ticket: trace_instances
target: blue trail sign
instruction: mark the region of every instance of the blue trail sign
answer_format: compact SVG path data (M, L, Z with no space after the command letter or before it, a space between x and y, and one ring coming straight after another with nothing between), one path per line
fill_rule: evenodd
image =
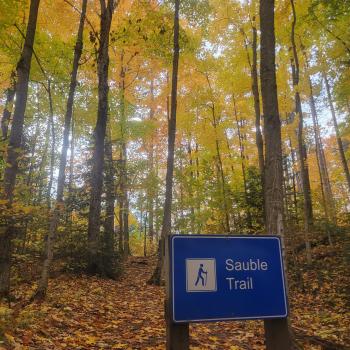
M287 316L287 301L280 239L276 236L238 236L216 235L171 235L170 240L170 272L172 311L173 322L192 322L249 319L283 318Z

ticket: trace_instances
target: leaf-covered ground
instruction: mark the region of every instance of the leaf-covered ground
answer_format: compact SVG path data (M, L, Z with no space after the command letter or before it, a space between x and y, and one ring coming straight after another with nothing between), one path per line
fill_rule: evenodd
M21 286L17 301L10 311L4 303L0 308L2 327L6 329L0 349L40 349L44 350L55 349L165 349L165 330L163 318L163 303L164 291L162 287L150 286L146 282L154 267L154 260L146 258L132 258L127 261L123 276L119 281L115 281L83 276L62 275L51 281L49 294L45 302L30 304L23 308L19 308L20 302L28 298L32 291L27 287ZM292 309L292 324L302 349L321 349L317 341L325 339L331 342L345 345L350 343L349 329L350 321L346 302L349 284L347 262L343 253L347 250L339 243L333 247L323 245L313 249L313 253L315 260L313 268L301 270L300 280L291 282L290 302ZM190 326L191 342L191 349L232 349L264 349L263 332L263 323L259 321L236 322L194 324ZM302 281L305 289L297 288Z

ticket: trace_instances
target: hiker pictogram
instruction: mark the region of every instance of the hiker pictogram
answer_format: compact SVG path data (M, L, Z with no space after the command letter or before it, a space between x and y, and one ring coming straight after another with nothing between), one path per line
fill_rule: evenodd
M186 292L214 292L217 290L216 273L216 264L215 259L211 258L192 258L186 259Z
M208 272L203 269L203 264L200 264L200 266L198 272L197 278L195 284L195 286L197 286L200 280L203 287L206 286L207 282L207 276Z

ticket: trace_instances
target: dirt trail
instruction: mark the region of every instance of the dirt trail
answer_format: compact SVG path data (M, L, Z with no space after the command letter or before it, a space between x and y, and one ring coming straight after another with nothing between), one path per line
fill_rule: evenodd
M154 260L132 257L126 262L123 275L118 281L106 280L94 277L67 275L63 275L50 281L49 293L46 301L29 305L19 314L12 328L6 334L7 343L13 345L4 348L4 343L0 345L0 350L6 349L25 350L38 349L42 350L83 349L111 349L148 350L165 349L165 324L163 318L163 308L164 288L147 285L147 281L154 269ZM220 350L263 350L263 321L258 321L229 322L194 324L190 325L191 350L215 349ZM312 314L312 310L320 309L321 301L325 299L322 294L318 299L303 293L290 297L293 310L293 324L311 334L327 331L326 338L337 341L346 331L347 321L338 313L339 324L332 325L322 319L320 315L313 319L318 322L311 323L307 315ZM336 317L338 308L334 308L324 311L325 320ZM33 290L27 289L27 295L22 295L22 299L28 299ZM321 347L305 345L303 349L321 349Z
M119 281L106 280L90 277L62 276L51 281L49 293L47 300L40 304L33 304L26 307L20 314L14 331L7 333L8 342L12 344L12 348L21 349L59 350L66 349L165 349L165 326L163 318L163 305L164 289L160 287L147 285L146 282L153 270L154 263L150 260L142 258L130 258L126 264L124 274ZM192 325L190 330L191 334L191 349L262 349L262 333L261 322L232 322L230 323L215 323Z

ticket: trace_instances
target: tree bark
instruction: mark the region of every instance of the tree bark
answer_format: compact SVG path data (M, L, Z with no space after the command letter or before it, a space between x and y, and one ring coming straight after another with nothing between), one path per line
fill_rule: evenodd
M261 52L261 87L263 107L264 130L265 136L265 194L266 216L266 229L268 234L276 234L284 237L283 222L283 196L282 179L283 175L282 164L281 133L281 124L279 116L276 79L275 66L275 43L274 20L274 0L260 0L260 7ZM268 320L264 320L266 345L268 350L288 350L292 348L291 335L289 330L287 317L282 319Z
M21 145L23 136L24 116L26 108L29 78L34 41L36 29L38 12L40 0L31 0L30 7L29 16L25 40L20 59L17 65L17 71L16 98L12 124L7 152L6 164L7 164L4 175L4 191L1 197L8 201L8 206L11 207L13 201L16 179L18 168L19 157L22 151ZM6 230L0 234L0 245L2 250L0 256L0 297L9 295L10 268L11 252L11 244L14 232L11 224Z
M55 161L55 155L56 139L54 123L53 110L53 105L51 87L51 82L49 79L47 89L49 101L49 120L51 139L50 161L49 181L48 184L46 196L47 206L50 210L51 206L51 193L53 181L53 176Z
M106 205L106 212L104 226L104 236L103 269L106 276L110 278L115 278L116 276L114 253L114 239L115 235L114 228L114 220L115 194L115 172L112 149L111 133L109 128L108 135L105 144L105 160L106 164L105 177Z
M37 290L35 294L35 298L40 299L45 298L47 291L50 267L53 257L53 243L56 235L60 217L64 205L63 198L65 182L65 174L67 159L67 153L69 145L69 136L73 110L74 98L77 82L77 75L80 57L81 57L83 46L83 33L87 4L87 0L82 0L82 7L74 53L70 84L64 123L63 137L63 141L60 159L57 185L56 202L50 217L49 231L45 243L45 256L40 279ZM50 108L52 113L52 100L50 96ZM50 191L51 193L51 186L49 186ZM50 182L52 185L52 178Z
M234 107L234 113L237 127L237 131L238 135L240 152L243 181L244 189L244 193L246 205L247 219L247 223L248 229L252 230L252 219L250 210L249 206L248 195L247 185L246 172L245 161L246 159L244 150L243 139L241 132L241 129L240 124L238 118L235 98L233 95Z
M153 241L155 235L154 228L154 212L155 182L154 159L154 139L155 135L153 131L150 140L150 144L148 150L148 166L149 168L147 197L148 205L147 203L148 219L148 236L151 242ZM152 78L151 82L150 91L151 103L150 107L149 120L154 123L154 82Z
M231 232L230 231L230 218L227 200L225 175L223 168L223 164L220 149L219 141L217 133L217 121L215 111L215 106L213 102L212 103L211 110L212 114L214 131L215 131L215 135L216 157L217 163L216 165L219 173L218 180L219 185L221 181L221 188L223 199L223 207L224 213L225 223L223 226L224 231L227 233Z
M334 204L334 200L330 182L328 172L327 165L322 142L320 133L319 128L318 117L314 98L313 93L313 88L311 80L309 76L308 77L309 88L310 92L309 97L309 101L313 123L314 135L316 151L320 176L321 186L322 192L324 196L324 207L326 219L336 223L335 209Z
M114 0L100 0L101 11L100 20L100 28L99 47L97 57L98 85L98 107L97 120L94 132L94 147L92 161L92 165L90 185L91 186L90 195L89 215L88 220L88 248L89 254L88 261L87 272L91 274L101 273L101 267L99 253L100 225L101 221L101 201L103 182L104 156L104 144L106 131L106 127L108 115L108 93L109 89L108 82L109 52L108 54L109 40L109 36L112 17L114 9Z
M12 71L10 79L10 87L7 89L6 94L6 99L5 106L3 111L3 115L1 120L2 140L6 140L8 136L8 131L9 123L11 118L13 102L16 90L16 72Z
M255 24L255 18L254 16L252 25L253 37L252 46L253 54L251 74L252 76L252 90L254 98L255 121L256 137L256 143L258 151L259 166L261 177L262 185L262 189L264 189L264 154L263 147L264 147L262 134L261 131L261 120L260 101L258 81L257 64L257 30Z
M161 269L160 278L165 277L166 281L165 317L166 321L166 350L182 350L189 349L189 324L176 324L172 322L171 311L170 272L170 267L169 263L170 255L168 242L168 238L171 233L171 218L172 196L173 182L174 160L174 153L176 133L177 92L179 55L179 14L180 0L174 0L175 5L174 22L173 63L172 78L171 99L170 118L168 124L168 155L167 162L166 185L166 189L164 209L161 238L163 242L161 251L164 258L164 264Z
M245 40L245 46L247 53L247 57L250 68L253 99L254 103L255 119L255 130L256 144L258 152L258 158L259 166L261 181L261 185L264 193L264 152L263 148L264 146L262 134L261 129L261 121L260 98L258 81L257 58L257 31L255 17L254 15L251 22L252 32L252 61L250 58L248 47L248 39ZM247 36L242 29L245 38Z
M344 173L347 181L349 193L350 191L350 175L348 166L341 137L339 130L338 124L334 107L332 98L328 79L327 74L323 73L327 94L328 101L331 112L332 118L337 140L339 153L341 160L343 168Z
M164 272L167 268L165 261L165 251L167 245L166 242L168 237L171 233L171 218L172 196L173 181L174 161L174 155L176 131L177 92L178 73L179 51L179 6L180 0L175 0L174 29L173 55L172 70L171 96L170 113L168 120L168 152L167 161L166 184L166 189L161 236L158 248L158 259L156 268L149 282L160 286L164 280ZM166 327L171 327L168 323Z
M311 255L309 239L308 237L309 231L313 224L313 215L311 194L308 164L306 148L303 133L303 115L299 90L299 62L295 40L295 29L297 18L294 4L294 0L290 0L291 6L292 6L293 18L291 34L291 39L293 55L292 65L293 85L295 92L295 111L298 118L298 146L301 178L304 201L303 205L304 207L304 221L305 237L307 248L308 261L311 262Z
M125 104L125 79L126 67L124 67L124 52L122 49L121 56L120 85L119 84L120 92L120 147L119 172L119 194L118 198L119 208L119 223L120 245L119 249L124 258L128 256L130 252L129 243L129 205L128 200L127 177L127 149L126 130L127 118Z

